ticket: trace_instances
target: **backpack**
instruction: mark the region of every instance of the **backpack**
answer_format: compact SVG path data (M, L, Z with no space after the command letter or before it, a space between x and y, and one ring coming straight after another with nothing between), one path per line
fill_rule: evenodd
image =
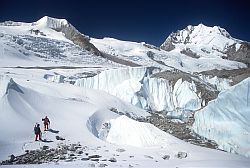
M35 134L39 134L40 132L40 130L38 126L35 126L34 129Z

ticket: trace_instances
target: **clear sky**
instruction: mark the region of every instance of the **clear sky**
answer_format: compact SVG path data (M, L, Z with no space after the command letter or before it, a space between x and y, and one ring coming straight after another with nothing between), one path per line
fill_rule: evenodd
M90 0L32 0L0 0L0 22L10 20L28 22L33 22L39 19L45 15L58 18L65 18L82 33L96 38L111 37L123 40L136 41L140 42L143 41L158 46L163 43L169 34L179 29L183 29L188 25L196 25L202 23L208 26L212 26L217 25L224 28L234 37L240 39L245 40L250 42L250 1L246 0L164 0Z

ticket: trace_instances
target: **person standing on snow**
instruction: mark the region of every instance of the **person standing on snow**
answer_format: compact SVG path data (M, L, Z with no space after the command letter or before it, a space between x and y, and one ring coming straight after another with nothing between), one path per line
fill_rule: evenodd
M43 119L42 120L44 123L44 129L45 131L48 130L49 124L50 126L50 121L47 116Z
M34 128L35 137L35 141L38 141L38 137L40 141L41 139L41 133L40 124L36 124Z

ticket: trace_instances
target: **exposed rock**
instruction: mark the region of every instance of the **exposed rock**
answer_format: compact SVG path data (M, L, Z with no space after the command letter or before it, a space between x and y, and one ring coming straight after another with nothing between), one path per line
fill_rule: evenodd
M99 161L99 159L97 158L92 158L89 160L94 161Z
M110 158L109 161L112 162L117 162L116 158L112 157L114 158Z
M102 163L98 166L101 167L105 167L109 165Z
M83 151L79 150L78 149L77 154L83 154Z
M169 160L170 159L170 155L164 155L162 158L165 160Z
M249 67L250 67L250 43L246 42L241 42L240 44L236 44L236 43L228 47L225 53L226 55L227 53L227 59L235 61L243 62L244 63ZM236 45L240 45L239 49L237 51L236 49Z
M86 161L90 159L87 157L85 158L81 158L81 160Z
M162 49L166 51L170 51L175 49L175 45L174 47L173 42L174 42L172 37L174 36L174 33L171 33L170 35L166 40L160 47L160 49Z
M220 70L214 69L216 70L205 71L201 72L201 74L206 75L212 76L216 76L220 78L225 78L233 80L232 85L234 85L249 77L250 77L250 68L244 68L242 69L225 70Z
M119 148L115 151L120 152L125 152L127 150Z
M153 157L148 155L144 155L145 158L153 159Z
M89 159L94 158L99 158L103 156L98 155L89 155L88 157Z
M13 162L14 162L16 158L15 155L11 154L13 155L10 155L10 160L8 161Z
M166 118L168 117L164 115L160 115L156 113L151 113L151 116L147 117L146 119L147 121L145 122L148 122L154 125L163 131L164 131L180 139L195 145L206 147L214 149L218 149L218 145L213 141L202 138L192 132L192 130L190 129L194 121L193 114L189 117L187 121L182 123L177 122L173 122L172 118Z
M189 48L187 48L182 50L179 52L190 57L198 59L199 58L201 57L196 53L194 52Z
M96 164L92 163L87 166L89 167L95 167L95 165Z
M87 36L80 33L74 26L69 23L65 24L63 24L59 27L50 27L53 29L59 32L60 32L64 33L65 37L70 40L75 44L78 45L84 49L93 53L96 55L101 56L101 54L99 50L91 43L90 42L90 38ZM52 19L50 18L48 17L48 19Z
M178 152L178 154L176 156L177 158L182 159L187 157L187 153L185 152Z
M42 150L46 150L49 149L49 146L46 146L46 145L42 147Z

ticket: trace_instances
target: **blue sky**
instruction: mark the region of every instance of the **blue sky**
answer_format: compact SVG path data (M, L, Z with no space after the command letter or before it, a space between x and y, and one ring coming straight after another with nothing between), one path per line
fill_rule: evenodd
M247 0L239 0L235 1L229 0L212 0L208 1L196 0L190 0L186 1L178 0L165 1L155 0L96 0L67 0L69 1L58 0L1 0L0 9L0 22L10 20L17 21L32 22L37 20L45 15L58 18L65 18L81 32L92 37L100 38L107 37L117 38L123 40L136 41L140 42L143 41L158 46L163 43L163 42L171 32L175 32L179 29L183 29L188 25L196 25L202 23L208 26L212 26L217 25L226 29L233 37L244 40L250 41L250 23L249 19L250 13L250 6Z

